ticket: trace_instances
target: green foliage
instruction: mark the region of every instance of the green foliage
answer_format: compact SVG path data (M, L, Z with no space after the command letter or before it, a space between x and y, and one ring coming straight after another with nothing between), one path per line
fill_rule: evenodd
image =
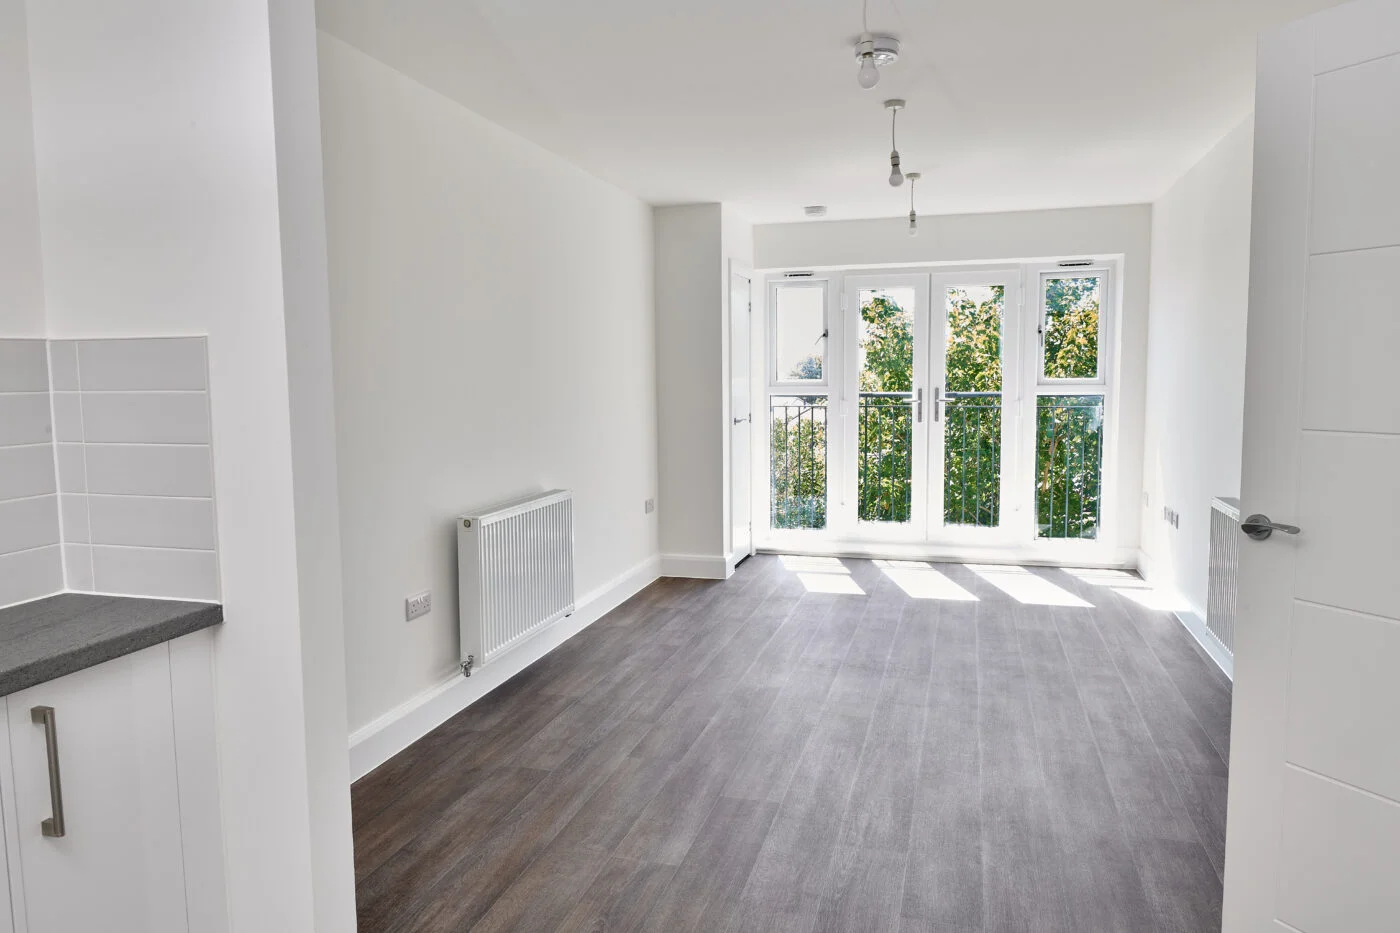
M996 527L1000 520L1002 421L1002 399L999 395L949 399L944 407L944 524ZM949 289L946 295L947 332L946 359L946 391L950 393L1000 393L1003 386L1002 361L1002 329L1004 310L1004 287L995 286L975 289Z
M857 377L861 394L858 427L858 516L861 521L908 522L911 516L913 415L909 397L867 397L868 393L912 393L914 350L912 311L904 309L890 297L877 295L861 306L863 329L861 344L863 365Z
M1100 299L1099 293L1100 279L1090 277L1049 279L1046 290L1046 313L1043 336L1045 376L1056 379L1092 379L1098 375L1098 342Z
M1037 467L1036 502L1037 529L1040 537L1094 539L1097 535L1100 514L1103 407L1103 395L1082 396L1043 396L1038 399L1036 459Z
M789 379L807 379L819 381L823 378L823 363L821 359L815 356L808 356L798 363L789 374Z
M774 398L770 407L771 523L773 528L824 528L826 524L827 464L826 398Z

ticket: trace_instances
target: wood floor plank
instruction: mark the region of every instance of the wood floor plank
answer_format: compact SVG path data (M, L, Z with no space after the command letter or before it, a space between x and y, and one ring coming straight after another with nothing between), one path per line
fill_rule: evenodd
M1040 568L1026 571L1091 604L1090 608L1022 602L994 584L1000 571L944 563L933 568L966 591L962 599L914 600L880 562L757 556L727 581L662 581L644 591L356 784L352 791L360 933L613 933L883 931L946 933L1126 931L1156 933L1218 929L1230 691L1171 617L1128 602L1091 578ZM798 573L845 576L862 594L825 594Z

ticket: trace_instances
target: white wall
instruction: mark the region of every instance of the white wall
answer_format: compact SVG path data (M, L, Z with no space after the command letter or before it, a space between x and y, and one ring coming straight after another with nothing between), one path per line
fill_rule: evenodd
M1210 498L1239 495L1240 485L1246 324L1249 274L1253 125L1251 118L1230 134L1153 206L1151 306L1146 408L1145 485L1150 502L1142 540L1145 572L1155 585L1177 592L1197 615L1204 617L1207 589ZM1160 519L1163 505L1180 513L1179 529Z
M656 516L644 513L644 500L657 494L656 380L653 353L652 230L650 207L327 35L321 34L321 86L341 488L350 726L357 730L453 677L459 657L455 515L505 499L558 486L574 490L578 594L583 597L656 558ZM404 597L427 588L433 591L434 611L410 623L404 620Z
M43 289L26 27L25 0L0 0L0 337L43 337L45 333Z
M29 5L29 48L44 278L50 335L64 338L207 334L218 535L225 620L216 641L221 788L233 931L354 929L339 589L316 561L335 563L336 532L321 503L335 488L325 333L324 244L317 219L316 114L314 15L310 0L126 0L43 0Z
M751 268L753 251L753 227L733 211L717 203L656 207L655 212L656 355L658 376L660 515L660 542L663 572L669 575L724 578L732 565L732 513L730 499L729 269L732 261Z
M908 237L906 218L761 225L754 227L754 265L768 271L932 263L965 263L1079 257L1122 256L1121 309L1116 362L1118 370L1118 408L1109 435L1118 438L1116 517L1112 539L1104 542L1121 558L1136 557L1142 521L1142 455L1151 245L1151 208L1147 205L1122 206L1009 213L920 217L918 237Z

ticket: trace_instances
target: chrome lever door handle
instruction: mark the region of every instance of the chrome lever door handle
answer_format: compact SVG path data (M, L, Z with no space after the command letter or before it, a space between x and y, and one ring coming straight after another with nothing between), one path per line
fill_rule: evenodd
M1276 531L1290 535L1300 535L1301 528L1293 525L1272 522L1266 514L1251 514L1241 524L1241 530L1251 539L1260 541L1268 539Z
M942 420L940 407L940 403L943 401L942 396L943 390L941 386L936 386L933 391L932 408L933 406L933 421L938 422Z
M748 415L742 418L736 418L732 419L734 425L738 425L745 422L749 421Z
M923 419L923 388L918 388L916 392L915 409L916 407L916 422L922 423Z
M34 723L43 726L45 733L46 751L52 816L41 821L42 835L46 837L59 838L66 834L59 763L55 711L51 706L36 706L31 709L31 718Z

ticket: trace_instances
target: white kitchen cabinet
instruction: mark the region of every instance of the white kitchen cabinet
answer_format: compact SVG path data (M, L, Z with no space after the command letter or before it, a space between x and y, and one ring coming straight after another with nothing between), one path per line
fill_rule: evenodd
M215 781L208 645L209 633L200 632L13 693L4 699L8 742L0 743L0 789L14 933L218 933L225 925L218 839L217 795L203 783ZM50 741L57 752L57 793L51 780ZM42 724L43 710L53 710L53 735ZM54 836L52 822L61 812L63 836Z

